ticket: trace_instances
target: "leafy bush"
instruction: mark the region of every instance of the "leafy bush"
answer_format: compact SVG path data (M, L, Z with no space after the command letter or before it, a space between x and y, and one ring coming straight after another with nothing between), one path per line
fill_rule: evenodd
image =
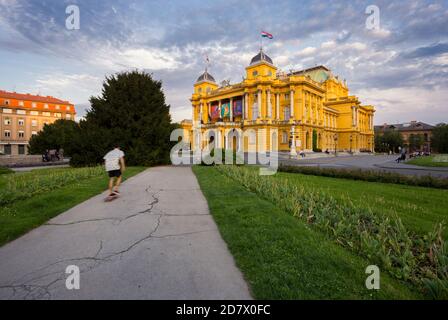
M303 187L287 180L258 175L258 171L247 167L222 165L215 167L223 174L239 182L245 187L279 206L287 212L325 232L339 244L369 259L371 263L377 265L398 279L411 282L421 287L429 295L433 298L442 299L448 297L448 255L447 244L442 237L442 225L435 226L433 232L423 236L411 232L406 229L398 217L392 220L388 217L375 214L370 210L356 206L349 200L343 205L328 194L324 192Z
M354 169L338 169L330 168L312 167L288 166L280 165L279 171L283 172L330 177L373 182L389 183L436 188L443 189L448 189L448 179L437 178L430 176L426 176L414 177L402 175L395 173L370 170Z

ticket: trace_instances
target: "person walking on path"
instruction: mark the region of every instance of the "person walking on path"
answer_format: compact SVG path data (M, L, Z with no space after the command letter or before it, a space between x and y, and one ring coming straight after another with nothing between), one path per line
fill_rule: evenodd
M123 151L121 151L119 146L116 146L115 148L106 154L103 158L105 161L105 166L108 173L110 179L109 182L109 196L117 196L120 194L118 189L121 183L122 179L122 174L125 170L125 162L124 157L125 155Z

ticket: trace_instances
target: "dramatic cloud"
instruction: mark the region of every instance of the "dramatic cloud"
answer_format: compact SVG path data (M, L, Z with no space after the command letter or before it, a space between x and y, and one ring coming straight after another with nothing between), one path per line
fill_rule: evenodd
M365 104L374 104L378 111L376 118L379 122L419 120L431 122L446 121L448 92L444 89L448 84L448 6L446 1L398 1L380 0L374 1L380 12L380 25L373 30L366 28L366 7L372 4L368 1L279 1L259 0L174 1L112 0L108 1L66 0L33 1L29 0L0 0L0 63L3 70L12 76L0 79L0 87L4 89L14 88L58 96L76 102L81 117L89 106L89 96L99 94L104 77L123 70L138 69L147 71L163 81L165 91L174 119L178 121L191 116L190 98L194 81L204 69L206 54L211 60L210 70L217 80L241 81L245 67L260 48L260 29L274 34L274 40L264 40L265 50L279 68L286 71L324 64L347 81L352 93L360 96ZM72 31L65 29L65 8L72 4L78 5L81 13L81 29Z

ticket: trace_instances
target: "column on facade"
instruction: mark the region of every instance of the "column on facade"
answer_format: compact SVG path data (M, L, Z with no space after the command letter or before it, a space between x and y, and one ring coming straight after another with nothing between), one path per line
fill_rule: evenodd
M245 119L249 119L248 113L249 107L249 95L250 94L246 93L244 95L244 117Z
M271 96L271 92L269 89L267 92L267 113L268 118L272 118L272 107Z
M290 105L290 110L291 118L294 119L295 119L294 106L294 91L295 90L291 89L290 94L290 100L291 98Z
M260 115L262 111L262 90L260 90L262 89L258 90L257 99L257 108L258 106L257 118L260 118Z
M276 99L276 119L279 120L280 120L280 94L278 93L275 95Z

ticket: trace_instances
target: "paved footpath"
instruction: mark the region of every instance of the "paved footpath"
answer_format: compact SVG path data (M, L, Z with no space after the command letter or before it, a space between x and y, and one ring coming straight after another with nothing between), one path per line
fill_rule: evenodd
M126 181L121 188L122 197L108 204L103 201L106 193L97 196L75 207L22 237L0 248L0 299L251 299L248 287L221 237L209 212L207 204L194 175L189 167L157 167L148 170ZM70 290L66 289L66 267L74 264L80 268L80 290Z

